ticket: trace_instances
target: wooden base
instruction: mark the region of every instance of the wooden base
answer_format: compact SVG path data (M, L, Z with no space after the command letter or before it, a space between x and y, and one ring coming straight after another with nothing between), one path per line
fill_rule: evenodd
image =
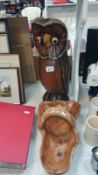
M58 175L58 174L62 174L68 171L69 168L72 161L73 153L79 141L78 133L77 132L75 126L75 120L74 120L76 117L80 112L80 107L79 103L72 101L63 101L58 100L50 102L44 101L39 105L38 116L38 128L40 129L42 136L42 142L40 150L40 156L42 164L45 169L48 173Z

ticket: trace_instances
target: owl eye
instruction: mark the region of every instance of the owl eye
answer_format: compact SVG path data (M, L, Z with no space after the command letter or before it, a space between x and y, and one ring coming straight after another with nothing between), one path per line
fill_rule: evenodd
M41 36L37 36L36 38L39 44L41 43L42 39L42 37Z
M59 41L60 40L56 37L52 37L52 43L53 45L57 45Z

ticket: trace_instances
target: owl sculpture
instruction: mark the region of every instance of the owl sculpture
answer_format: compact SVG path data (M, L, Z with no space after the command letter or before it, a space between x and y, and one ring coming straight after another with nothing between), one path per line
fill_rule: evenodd
M32 22L32 31L34 38L35 45L39 53L39 74L40 80L42 84L46 90L46 92L43 97L43 100L50 100L48 101L60 99L61 100L67 100L69 99L68 95L69 87L69 79L70 69L70 65L67 53L68 45L68 35L66 26L59 20L55 19L51 19L47 18L49 19L38 19Z

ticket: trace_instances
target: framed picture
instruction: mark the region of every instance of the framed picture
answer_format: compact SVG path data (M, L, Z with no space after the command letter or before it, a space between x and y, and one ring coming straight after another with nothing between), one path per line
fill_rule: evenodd
M21 101L20 100L20 87L19 82L19 78L18 74L19 76L18 69L16 68L0 68L0 102L5 102L18 103L18 105Z
M7 34L0 34L0 53L9 53L9 49L8 38Z
M8 30L7 19L5 18L0 18L0 53L10 53L10 48L9 39Z
M20 64L19 55L17 54L13 54L7 53L9 54L4 53L0 53L0 68L3 67L16 67L20 68Z
M18 68L19 75L19 79L20 83L19 82L20 86L20 93L21 103L25 103L25 99L24 86L22 78L21 70L20 66L20 62L19 55L17 54L10 54L12 53L8 54L4 53L6 54L0 54L0 68L7 67L5 68L16 67Z
M6 33L6 25L5 21L1 20L3 21L0 20L0 33Z

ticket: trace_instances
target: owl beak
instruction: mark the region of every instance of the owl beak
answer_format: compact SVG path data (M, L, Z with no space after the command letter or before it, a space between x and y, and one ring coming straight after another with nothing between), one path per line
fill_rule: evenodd
M43 37L43 41L46 47L49 48L51 45L51 38L50 40L51 36L51 35L46 33Z

